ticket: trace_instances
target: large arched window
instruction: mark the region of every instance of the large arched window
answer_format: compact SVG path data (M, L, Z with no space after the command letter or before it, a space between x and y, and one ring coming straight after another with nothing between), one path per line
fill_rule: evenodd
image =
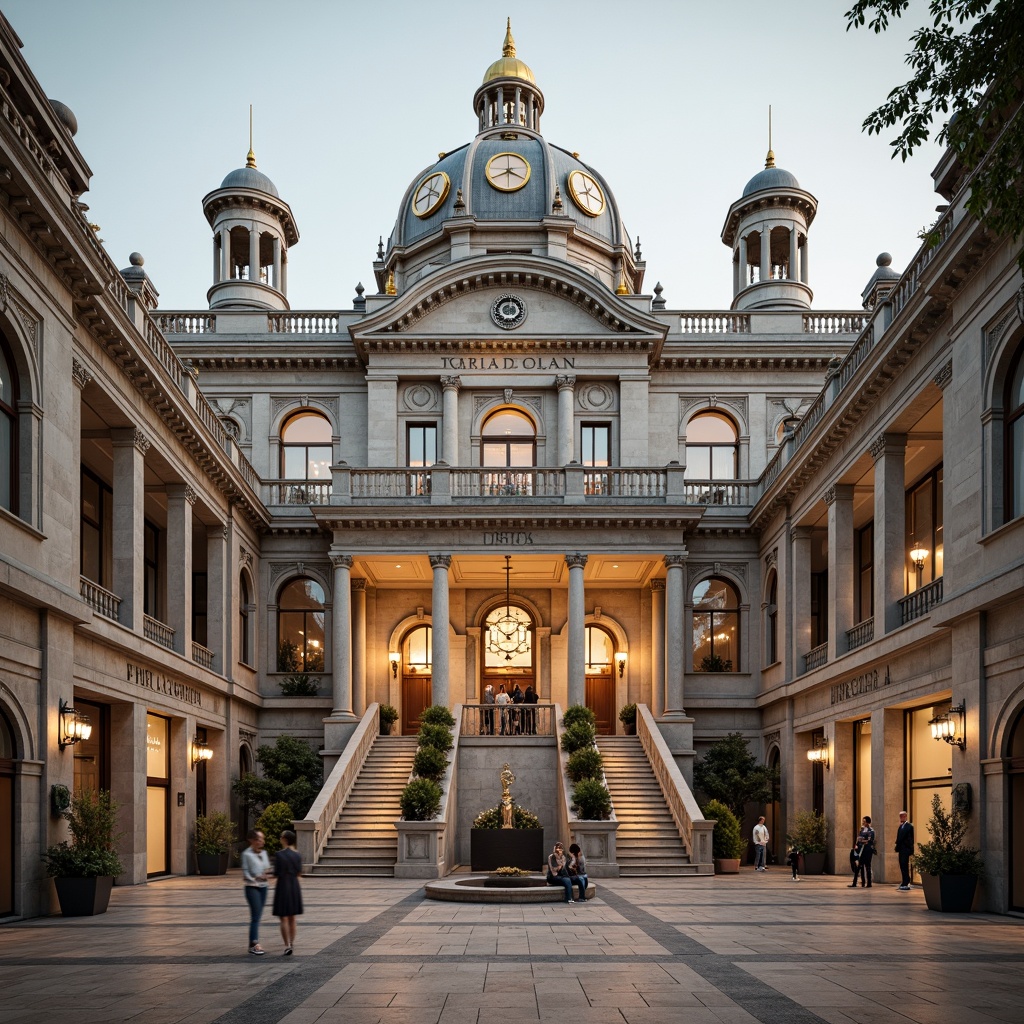
M693 671L714 672L739 671L739 598L733 586L725 580L713 577L696 583L692 594L693 608Z
M529 473L515 472L515 468L535 466L536 462L536 429L531 419L523 413L513 409L504 409L490 416L484 424L482 430L482 466L494 467L505 471L486 473L485 484L487 493L501 495L531 494L532 490L532 477Z
M281 476L289 480L329 481L332 458L332 431L330 422L323 416L311 411L305 410L292 415L285 423L281 432Z
M484 623L485 668L527 668L533 666L532 649L533 633L531 616L526 610L516 605L503 603L488 614Z
M694 417L686 427L686 477L695 480L732 480L738 477L738 446L736 426L730 418L717 412L704 412Z
M253 665L252 654L253 650L252 635L252 598L247 576L244 571L239 579L239 661L246 665Z
M432 666L432 630L430 626L425 625L413 629L406 637L403 643L403 664L406 672L423 673L430 674Z
M0 506L17 514L17 482L18 478L17 439L17 422L18 380L13 361L4 338L0 334Z
M1004 406L1005 440L1005 465L1006 469L1005 496L1006 520L1010 520L1024 514L1024 342L1019 347L1013 361L1007 383L1007 392Z
M277 665L278 671L291 672L322 672L324 668L324 591L320 584L309 578L299 578L288 583L280 593L278 609L278 652Z
M765 610L766 665L771 665L778 661L778 574L772 571L767 594L767 602Z

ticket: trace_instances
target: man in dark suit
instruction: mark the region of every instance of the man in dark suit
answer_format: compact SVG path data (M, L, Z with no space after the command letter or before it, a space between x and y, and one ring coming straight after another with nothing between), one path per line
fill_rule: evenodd
M914 827L908 820L907 811L900 811L899 816L899 824L896 835L895 851L898 855L901 874L901 884L897 887L899 891L911 891L911 880L909 864L910 857L914 851Z

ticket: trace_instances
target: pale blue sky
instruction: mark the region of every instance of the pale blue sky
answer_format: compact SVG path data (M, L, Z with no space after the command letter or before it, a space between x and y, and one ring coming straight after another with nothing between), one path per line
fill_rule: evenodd
M864 135L860 122L908 74L903 59L916 18L905 19L884 35L844 31L848 0L693 2L689 0L600 0L389 2L155 0L0 0L0 5L24 44L24 55L48 95L69 104L79 120L78 143L95 176L85 199L115 264L126 267L130 251L142 252L164 309L204 308L212 271L210 234L200 201L231 170L243 165L248 147L248 104L254 103L256 160L294 211L301 238L289 255L289 297L293 310L349 308L357 280L373 291L372 263L380 234L388 239L404 189L438 154L470 141L476 129L471 99L488 65L500 55L506 15L511 14L518 55L531 66L545 97L543 135L595 166L611 184L630 235L640 237L647 268L646 292L661 280L670 309L725 309L731 300L731 256L719 237L729 206L765 162L768 103L773 106L775 156L820 202L809 240L814 309L856 309L879 252L887 249L901 271L918 250L917 231L936 217L930 174L939 152L930 146L906 164L890 160L889 139Z

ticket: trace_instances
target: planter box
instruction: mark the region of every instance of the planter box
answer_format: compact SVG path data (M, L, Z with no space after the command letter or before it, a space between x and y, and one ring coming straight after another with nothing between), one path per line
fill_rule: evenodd
M738 858L734 859L728 858L717 858L713 860L715 874L738 874L740 869L740 861Z
M544 829L473 829L471 831L471 871L492 871L504 866L518 867L535 872L540 870L545 863L544 840Z
M101 876L90 878L53 878L61 910L63 916L90 916L106 913L115 876Z
M972 910L978 883L977 875L933 875L922 872L921 879L927 907L933 911L956 913L968 913Z
M198 875L223 875L227 872L229 860L229 854L226 852L218 854L209 854L197 853L196 856L198 871Z
M803 853L800 855L802 863L801 874L812 875L820 875L824 873L826 858L826 852L814 852L810 853Z

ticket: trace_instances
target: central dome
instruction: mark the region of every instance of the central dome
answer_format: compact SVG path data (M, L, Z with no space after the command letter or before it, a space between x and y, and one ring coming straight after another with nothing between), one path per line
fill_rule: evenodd
M516 78L524 80L532 84L536 84L535 76L529 66L516 57L516 50L514 40L512 36L509 17L507 24L507 29L501 57L489 66L483 78L483 85L500 78Z

